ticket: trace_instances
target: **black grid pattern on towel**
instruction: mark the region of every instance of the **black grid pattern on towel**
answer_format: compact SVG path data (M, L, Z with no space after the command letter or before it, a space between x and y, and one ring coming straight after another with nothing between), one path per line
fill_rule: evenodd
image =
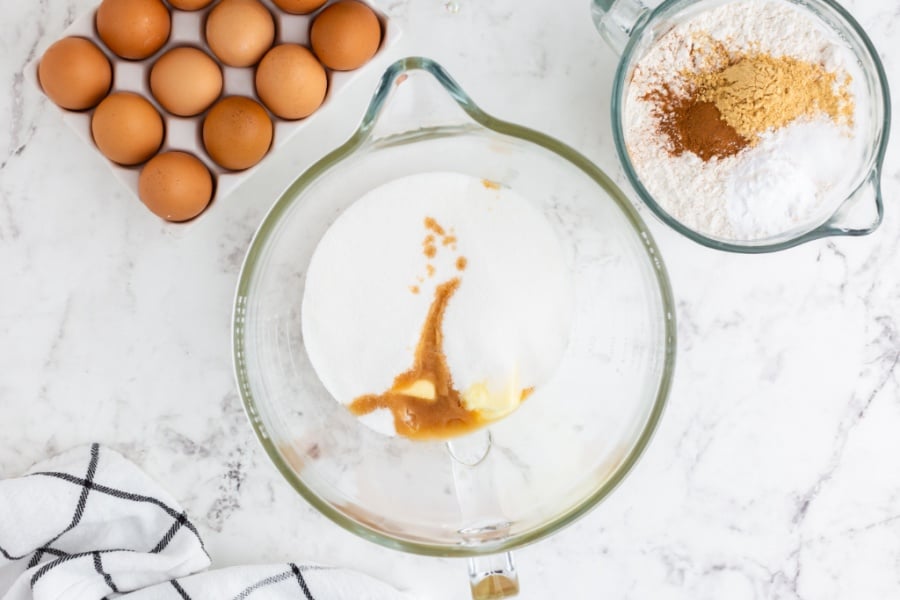
M32 576L31 583L32 588L47 573L60 565L73 560L86 557L92 557L96 554L102 554L116 552L133 552L133 550L123 549L107 549L109 550L92 551L72 554L68 554L55 560L42 565Z
M28 564L28 568L32 568L38 564L45 553L49 553L58 556L66 554L53 550L50 546L67 532L75 528L82 519L88 496L92 487L93 481L99 461L99 446L95 443L91 448L91 456L80 495L75 508L74 513L69 525L53 538L46 543L44 547L40 548L32 554L32 557ZM0 546L0 552L7 560L14 561L21 560L29 555L12 556Z
M114 593L118 593L119 591L117 587L112 580L111 576L103 569L101 553L95 551L93 554L93 562L96 572L101 575L106 583Z
M333 570L333 567L324 567L316 565L309 565L299 566L293 563L287 565L289 570L267 577L256 582L244 589L232 599L235 600L244 600L256 592L269 586L283 582L290 579L296 579L305 600L316 600L308 586L308 585L302 572L308 571L327 570ZM169 582L182 600L193 600L187 592L176 579Z
M294 563L290 563L290 567L293 573L297 579L302 591L303 591L304 595L307 600L314 600L314 599L308 587L304 577L300 568Z
M186 592L178 582L177 580L172 580L169 582L183 600L192 600L190 596Z
M308 587L302 573L303 570L317 569L314 567L299 567L293 563L289 563L287 571L262 579L249 586L235 596L233 600L244 600L255 592L261 589L281 582L290 579L296 579L306 600L315 600Z
M92 444L90 451L90 460L84 477L80 478L66 473L54 472L41 472L30 474L31 476L56 478L82 487L69 525L61 532L33 553L27 567L35 568L46 554L56 558L37 569L30 580L33 588L41 578L58 566L71 560L91 556L94 568L103 578L113 592L119 592L111 576L103 570L101 555L110 552L134 552L127 549L107 549L75 554L70 554L52 547L52 544L77 526L82 518L91 494L104 494L129 502L147 503L156 506L173 519L173 524L149 553L157 554L163 551L182 527L186 528L195 536L204 552L205 547L196 528L188 519L185 513L176 511L160 500L152 497L128 492L100 484L94 481L100 457L100 444ZM9 554L0 543L0 555L11 561L22 560L29 555L16 556ZM175 583L176 589L181 588Z

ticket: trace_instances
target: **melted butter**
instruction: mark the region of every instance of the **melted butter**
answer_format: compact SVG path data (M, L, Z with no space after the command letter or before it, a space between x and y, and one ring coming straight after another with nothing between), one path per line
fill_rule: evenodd
M464 407L471 411L476 411L488 420L496 420L511 413L532 393L534 388L519 389L516 377L507 386L498 393L491 390L485 382L479 382L472 385L462 393L462 402Z

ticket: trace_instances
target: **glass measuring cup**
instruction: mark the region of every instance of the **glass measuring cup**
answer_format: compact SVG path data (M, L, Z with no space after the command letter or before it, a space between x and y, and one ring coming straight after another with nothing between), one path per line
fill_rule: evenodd
M864 86L870 101L869 127L859 135L865 135L865 155L847 158L846 168L856 170L836 196L839 201L825 205L822 210L791 229L771 237L746 241L711 237L688 227L666 211L647 189L632 161L626 145L623 118L628 87L634 68L656 41L681 22L706 10L735 0L666 0L652 9L640 0L592 0L592 17L598 30L611 48L621 56L614 78L611 107L612 129L617 151L627 177L645 204L665 223L688 238L711 248L742 253L761 253L781 250L823 237L868 235L877 229L883 218L881 187L882 166L887 146L891 118L888 83L882 64L869 38L851 15L833 0L788 0L830 28L855 55L865 79Z
M320 512L354 534L391 548L418 554L469 558L471 595L480 600L515 595L519 584L509 551L553 533L591 509L615 488L643 452L661 415L674 367L675 328L673 300L667 276L653 239L628 201L603 172L574 150L543 134L495 118L482 111L448 74L432 60L412 56L394 63L383 75L360 126L350 139L300 176L275 203L251 243L238 283L233 324L234 362L238 386L247 414L264 450L289 483ZM341 212L368 190L399 177L436 170L460 172L513 188L545 214L569 256L577 304L568 349L554 377L536 390L515 413L475 433L446 442L389 437L370 430L329 394L308 359L300 318L306 269L319 240Z

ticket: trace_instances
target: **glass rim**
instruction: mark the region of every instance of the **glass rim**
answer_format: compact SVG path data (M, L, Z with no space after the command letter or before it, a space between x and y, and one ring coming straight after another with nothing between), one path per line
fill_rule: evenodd
M440 65L425 57L408 57L391 64L382 76L360 125L347 141L315 163L290 184L268 211L253 238L244 259L236 289L232 319L232 360L237 386L246 414L258 441L275 467L295 490L318 511L346 530L385 547L421 555L452 557L473 557L516 549L548 536L583 516L618 486L646 449L659 422L670 390L674 371L676 340L675 304L668 275L655 242L639 215L624 194L604 172L582 155L556 139L528 128L497 119L481 110ZM245 340L243 336L243 312L265 248L285 212L301 196L302 192L337 163L370 141L373 127L397 78L408 71L426 70L441 84L459 106L477 123L488 130L535 144L573 164L600 186L619 207L641 241L654 272L664 315L665 348L657 392L645 421L626 455L598 488L575 505L541 525L491 544L469 545L431 543L396 537L351 517L321 497L303 481L290 465L266 430L250 387L245 360ZM443 128L427 128L416 131L417 136L403 141L408 143Z
M875 200L877 217L872 226L862 229L844 229L831 226L831 221L854 195L873 178L880 179L889 141L892 116L888 79L879 55L867 33L853 16L835 0L801 0L821 3L835 12L849 30L855 33L862 42L865 51L875 68L875 77L880 88L884 117L879 127L880 141L867 166L866 175L841 203L836 208L825 222L808 231L785 240L770 243L726 241L707 236L686 226L660 206L643 184L634 167L625 144L621 115L620 100L628 73L628 62L626 58L630 56L645 30L656 18L670 9L673 5L691 0L665 0L641 18L634 28L619 60L614 77L610 109L612 134L618 157L629 182L645 205L665 224L694 242L712 249L741 254L758 254L776 252L826 237L856 237L870 234L879 227L883 219L883 199L879 188ZM796 0L791 0L791 4L798 4Z

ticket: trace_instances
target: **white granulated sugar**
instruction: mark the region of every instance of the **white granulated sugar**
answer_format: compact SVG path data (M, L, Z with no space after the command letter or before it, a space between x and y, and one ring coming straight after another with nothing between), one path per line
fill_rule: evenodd
M627 94L623 122L628 151L641 182L662 208L684 225L707 236L724 240L763 240L791 232L811 229L829 217L846 195L849 187L858 177L853 156L864 157L869 101L865 78L854 55L834 31L790 3L779 0L742 0L699 12L661 37L637 63ZM730 52L764 52L776 57L787 56L822 65L826 70L851 75L850 93L856 106L853 129L837 125L825 116L800 120L763 135L760 143L729 158L704 161L689 151L677 156L670 155L665 136L659 133L654 104L644 98L667 83L678 92L679 72L700 70L691 54L692 41L705 35L723 43Z
M361 395L380 394L390 388L395 377L412 367L417 344L437 285L459 276L460 286L448 302L443 322L443 348L456 390L462 391L479 382L495 389L515 380L521 389L540 385L553 375L568 343L574 304L573 279L554 229L537 208L510 189L487 187L482 180L458 173L434 172L401 178L373 189L349 207L333 224L317 246L307 273L301 316L304 341L311 363L325 386L337 400L347 405ZM437 255L431 260L422 253L426 217L431 217L456 238L456 250L437 239ZM387 435L396 434L389 410L380 410L360 418L362 422ZM466 257L465 270L457 269L456 258ZM435 266L434 274L428 277L427 264ZM410 292L417 285L420 293Z

